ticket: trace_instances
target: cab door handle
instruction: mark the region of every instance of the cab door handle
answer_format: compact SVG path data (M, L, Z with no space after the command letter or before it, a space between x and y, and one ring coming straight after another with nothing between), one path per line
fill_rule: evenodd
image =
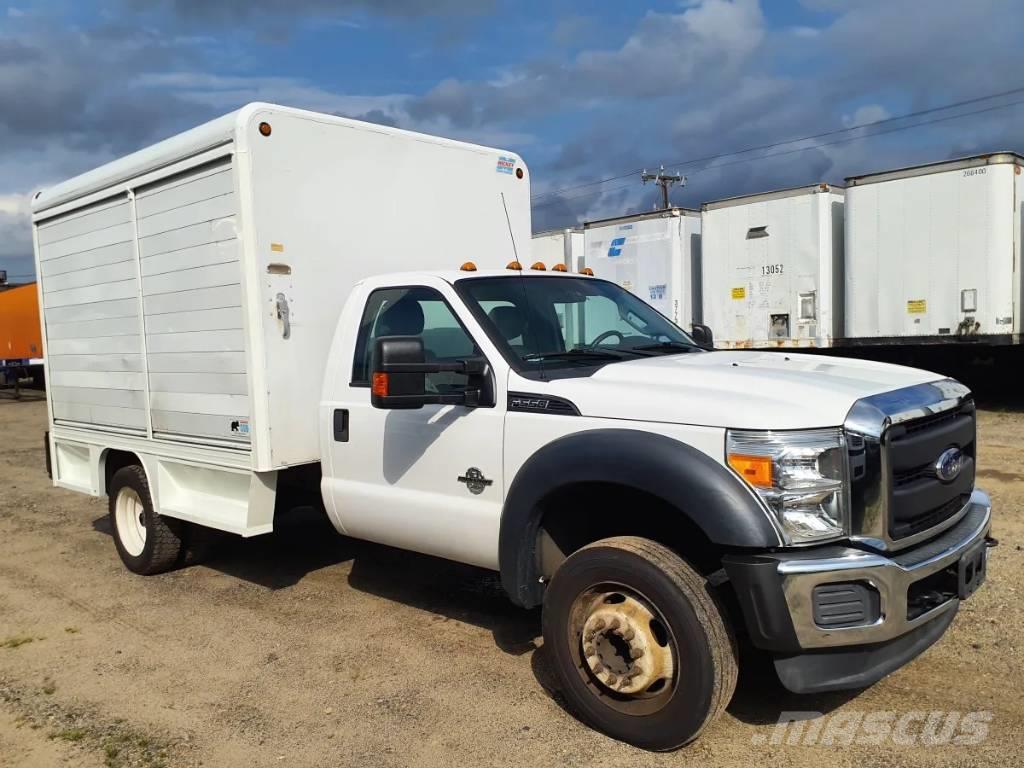
M333 413L333 433L334 441L339 442L349 442L349 411L346 409L335 409Z

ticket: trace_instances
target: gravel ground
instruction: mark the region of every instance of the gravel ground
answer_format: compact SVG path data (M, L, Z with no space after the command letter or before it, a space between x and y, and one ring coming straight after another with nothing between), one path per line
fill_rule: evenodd
M964 606L948 635L922 657L868 690L852 694L798 697L785 693L762 665L747 666L728 712L697 744L674 753L652 756L586 729L564 710L552 688L539 641L539 613L519 611L506 601L493 573L341 538L320 518L296 515L270 536L229 542L209 563L146 579L123 569L110 538L105 501L51 488L43 471L44 402L0 400L0 760L0 766L477 766L748 765L755 761L784 766L1003 766L1024 764L1024 607L1020 577L1024 563L1024 413L984 411L980 419L980 485L991 493L998 513L988 584ZM860 723L863 715L906 724L894 736L869 738L865 729L822 737L840 723ZM824 712L805 726L805 735L775 731L780 711ZM931 725L952 724L954 736L983 735L978 744L930 743ZM978 731L945 716L973 715Z

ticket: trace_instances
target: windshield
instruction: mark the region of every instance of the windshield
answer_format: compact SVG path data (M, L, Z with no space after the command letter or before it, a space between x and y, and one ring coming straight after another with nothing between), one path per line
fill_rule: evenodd
M457 288L491 338L517 370L522 373L593 367L623 360L658 355L700 351L687 334L647 304L616 284L592 278L568 276L527 278L499 277L466 278L457 282Z

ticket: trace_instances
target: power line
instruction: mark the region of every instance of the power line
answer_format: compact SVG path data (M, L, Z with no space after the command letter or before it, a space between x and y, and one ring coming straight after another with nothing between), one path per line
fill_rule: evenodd
M689 174L691 176L738 164L795 154L822 147L826 147L901 131L921 126L949 121L965 117L994 111L1024 104L1024 99L1007 103L965 113L938 118L934 120L909 126L899 126L865 136L848 137L818 144L808 147L804 147L768 154L757 158L736 160L711 166L694 171ZM585 197L594 193L587 192L568 197L557 198L564 202ZM636 186L633 184L624 184L608 190L603 194L608 194L623 189ZM534 207L543 207L555 201L544 201Z
M1024 86L1001 92L977 97L853 126L746 148L667 164L671 167L682 167L744 154L776 148L790 144L798 143L879 126L923 116L1024 92ZM533 202L549 197L555 197L564 192L596 186L612 181L626 178L640 173L643 169L635 169L619 174L540 193L532 197ZM962 113L958 115L932 121L925 121L903 127L906 129L923 126L953 118L967 116L1015 105L1018 101L981 110ZM829 146L837 142L824 143L802 149L811 149L817 146ZM868 135L880 135L894 131L890 130Z
M855 141L864 138L871 138L927 125L935 124L1024 104L1024 99L960 114L942 117L934 120L907 126L900 126L877 132L864 136L848 137L818 144L808 147L803 147L770 154L748 160L735 160L725 163L721 163L694 171L689 175L695 175L723 167L775 157L785 156L810 150Z

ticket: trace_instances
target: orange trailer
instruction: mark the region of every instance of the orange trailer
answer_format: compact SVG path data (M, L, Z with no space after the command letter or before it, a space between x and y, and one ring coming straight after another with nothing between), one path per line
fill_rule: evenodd
M40 318L36 283L0 290L0 359L9 361L39 359L43 357L42 348Z
M13 386L16 397L20 395L20 386L28 383L39 388L43 383L43 351L37 289L35 282L25 285L7 288L0 287L0 388Z

